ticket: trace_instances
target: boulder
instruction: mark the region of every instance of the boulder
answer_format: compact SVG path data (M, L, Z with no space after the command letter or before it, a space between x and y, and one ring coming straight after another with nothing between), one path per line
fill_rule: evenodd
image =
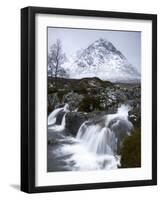
M59 125L62 123L62 120L65 113L66 112L62 111L60 112L59 112L56 118L56 124Z
M70 112L66 114L66 128L68 132L74 136L76 136L77 133L79 129L83 122L84 122L89 119L88 118L88 117L86 113L80 112Z

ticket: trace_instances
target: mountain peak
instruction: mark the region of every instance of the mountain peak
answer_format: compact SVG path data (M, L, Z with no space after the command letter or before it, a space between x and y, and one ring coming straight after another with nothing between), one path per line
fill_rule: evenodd
M101 47L106 49L107 50L112 51L116 51L116 49L112 43L107 40L103 38L101 38L97 40L92 43L89 47L92 46L94 46L98 48Z
M112 43L107 40L103 38L99 38L99 39L95 41L86 48L79 51L77 53L74 59L69 63L68 64L71 78L77 78L94 77L98 77L103 80L108 80L113 82L122 81L126 81L124 82L135 80L140 80L140 75L135 68L131 65L123 54L118 50L116 48Z
M100 38L96 40L92 43L95 44L93 43L104 44L108 44L110 42L106 39L104 38Z

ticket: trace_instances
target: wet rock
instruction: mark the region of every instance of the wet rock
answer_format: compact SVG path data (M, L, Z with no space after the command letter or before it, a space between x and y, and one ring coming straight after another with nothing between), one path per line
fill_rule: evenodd
M64 107L65 104L62 104L60 103L56 105L55 108L55 109Z
M115 133L115 137L117 138L117 152L119 151L122 145L123 140L126 136L130 134L130 133L133 128L133 127L132 123L126 120L120 118L116 118L114 119L109 123L108 127L109 127L111 131Z
M109 106L107 112L108 110L108 114L112 114L116 113L118 108L118 104L114 104L114 105Z
M138 127L139 125L140 127L141 121L141 108L139 104L137 104L136 107L132 108L133 109L129 111L129 119L133 124L133 125Z
M56 124L59 125L62 123L62 120L65 113L64 111L60 112L59 112L56 118Z
M57 145L58 143L58 141L57 140L52 138L53 139L48 139L48 145Z
M88 115L86 113L78 112L70 112L66 114L66 128L69 132L71 134L74 136L76 136L77 133L82 123L86 121L87 119L88 121Z

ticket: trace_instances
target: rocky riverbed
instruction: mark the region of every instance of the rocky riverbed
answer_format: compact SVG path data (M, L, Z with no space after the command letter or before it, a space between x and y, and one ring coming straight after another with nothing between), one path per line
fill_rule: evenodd
M119 148L117 148L117 155L121 155L121 161L120 167L139 167L141 162L140 149L140 140L141 136L140 132L141 116L141 87L140 83L112 83L108 81L103 81L96 77L92 78L74 79L70 79L58 78L57 83L57 89L54 84L54 79L48 77L48 116L54 110L59 108L63 108L66 103L68 106L68 112L62 111L57 114L55 125L61 125L64 114L65 116L65 131L68 136L76 137L77 134L82 124L87 121L93 124L97 125L103 123L102 119L106 116L118 113L118 108L122 105L126 105L130 108L128 112L128 117L129 123L132 123L133 127L130 131L132 135L122 134L127 131L124 127L122 130L123 133L120 132L120 135L124 135L119 142ZM48 132L48 148L51 153L51 149L58 145L60 139L57 140L52 133L51 128ZM49 159L48 163L50 167L50 171L52 171L51 163L55 163L52 159L50 152L49 154ZM129 146L134 146L134 150L129 152ZM111 122L111 125L116 122L115 121ZM123 121L119 121L119 123L124 123ZM52 132L60 132L57 130ZM130 158L134 156L134 160ZM123 125L118 126L123 128ZM110 124L108 125L110 129ZM63 133L64 136L64 130Z

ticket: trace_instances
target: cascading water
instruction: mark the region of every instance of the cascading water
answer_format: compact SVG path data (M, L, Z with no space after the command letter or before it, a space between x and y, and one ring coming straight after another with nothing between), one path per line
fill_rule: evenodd
M51 129L55 131L60 132L64 130L65 128L65 121L66 113L65 113L62 119L62 121L60 125L55 125L48 128Z
M65 142L61 144L58 148L53 150L54 157L59 160L60 158L64 164L64 168L67 170L86 170L109 169L116 169L120 164L120 158L117 154L118 147L121 145L121 142L124 137L129 134L133 126L131 122L128 119L128 111L130 110L130 106L122 105L118 110L116 114L112 114L106 115L97 121L98 120L85 121L81 126L78 131L76 138L67 136L66 135ZM56 131L60 131L63 130L59 127L65 128L65 114L62 120L62 124L58 127L54 126Z
M48 117L48 125L54 125L56 122L56 117L59 112L64 110L64 108L57 108L59 109L55 109L53 112L52 111Z
M61 131L65 129L65 117L67 112L69 112L69 106L68 104L64 104L66 105L62 108L55 109L49 116L48 119L48 125L53 125L48 127L56 131ZM61 111L65 112L65 113L62 119L61 124L62 125L56 125L56 121L57 115L61 112L63 112Z
M57 116L61 111L68 112L69 110L68 111L69 105L67 104L65 104L65 106L61 108L58 108L52 111L48 117L48 125L54 125L56 122L56 118Z
M106 115L102 119L101 123L95 124L91 122L93 121L87 121L83 123L78 131L77 135L77 139L81 140L81 141L89 150L90 151L97 154L112 154L117 151L118 141L123 137L130 133L130 132L132 128L132 124L128 119L128 112L131 108L128 106L122 105L118 110L116 114L112 114Z
M111 132L109 128L105 127L101 127L101 125L91 125L87 126L87 123L89 122L84 122L86 123L83 123L79 130L77 135L77 139L79 139L86 148L91 152L97 154L108 154L112 155L112 151L109 145L106 144L110 143L112 133Z

